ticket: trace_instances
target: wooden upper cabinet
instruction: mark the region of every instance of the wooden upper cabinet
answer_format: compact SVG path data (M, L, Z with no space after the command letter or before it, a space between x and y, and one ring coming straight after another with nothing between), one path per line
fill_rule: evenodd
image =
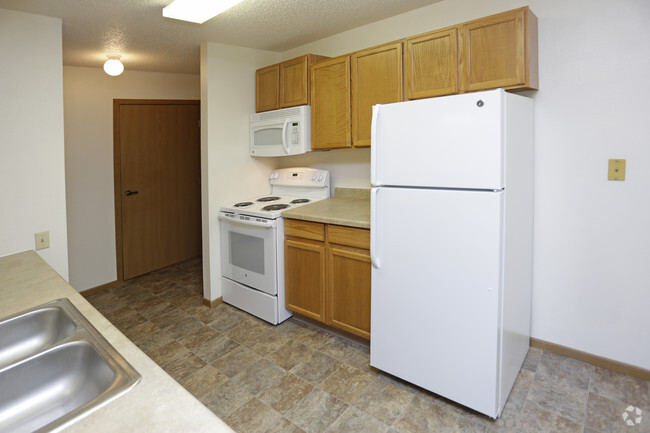
M308 74L308 56L303 56L298 58L283 62L279 65L280 89L280 108L302 105L307 105L309 101Z
M308 54L303 56L280 63L279 67L280 89L280 108L284 108L302 105L310 105L309 66L314 63L327 59L328 57L311 54Z
M370 138L372 114L372 106L376 104L383 104L403 101L402 66L402 42L397 42L353 53L351 57L351 75L352 97L351 101L352 123L352 147L370 147Z
M256 112L266 111L279 108L279 65L277 64L256 70Z
M350 56L342 56L311 65L311 93L312 99L311 110L312 149L330 149L351 147L350 108Z
M406 39L405 44L406 56L405 67L406 99L410 100L458 93L458 61L457 28L448 28Z
M307 54L302 56L260 69L256 70L256 112L265 111L302 105L310 105L309 66L314 63L328 58L328 57L311 54Z
M459 26L459 36L461 87L462 92L491 89L499 87L515 90L534 89L538 88L537 53L537 17L526 7L502 13L465 23Z

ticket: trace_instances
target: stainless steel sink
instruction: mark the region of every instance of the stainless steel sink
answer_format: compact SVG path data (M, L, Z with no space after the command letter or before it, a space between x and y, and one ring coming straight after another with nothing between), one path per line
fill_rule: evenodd
M30 311L0 322L0 369L19 360L39 352L61 341L74 332L76 326L67 314L59 307L53 306Z
M46 432L59 431L86 415L120 396L137 384L141 377L125 359L118 353L67 299L59 299L7 318L0 320L0 432Z

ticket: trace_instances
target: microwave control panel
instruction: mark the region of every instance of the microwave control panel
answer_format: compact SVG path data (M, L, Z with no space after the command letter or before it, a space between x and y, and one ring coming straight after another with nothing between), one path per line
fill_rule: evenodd
M299 123L297 122L292 122L291 127L291 143L295 145L299 143Z

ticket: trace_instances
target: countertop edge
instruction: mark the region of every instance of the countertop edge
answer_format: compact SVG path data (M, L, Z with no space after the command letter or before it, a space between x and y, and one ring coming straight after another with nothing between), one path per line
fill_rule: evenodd
M67 427L66 432L93 432L98 433L120 431L159 432L196 431L220 433L235 432L231 428L179 384L125 336L75 290L33 250L0 257L0 317L5 317L59 298L67 298L107 340L142 376L141 381L130 391Z
M335 197L330 198L285 211L281 214L283 218L293 219L360 228L366 229L370 229L370 204L368 200L346 197Z

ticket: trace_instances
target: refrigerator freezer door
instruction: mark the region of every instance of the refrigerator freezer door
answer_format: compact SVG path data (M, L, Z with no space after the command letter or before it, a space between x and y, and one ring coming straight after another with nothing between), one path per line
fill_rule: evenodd
M375 367L495 418L500 410L499 397L501 251L503 227L501 215L505 192L489 192L393 188L375 188L371 203L378 218L371 222L376 266L372 270L370 364ZM418 215L417 220L405 216Z
M371 183L375 186L413 186L446 188L498 190L504 188L503 163L503 120L502 111L505 98L503 89L496 90L374 106L371 157Z

